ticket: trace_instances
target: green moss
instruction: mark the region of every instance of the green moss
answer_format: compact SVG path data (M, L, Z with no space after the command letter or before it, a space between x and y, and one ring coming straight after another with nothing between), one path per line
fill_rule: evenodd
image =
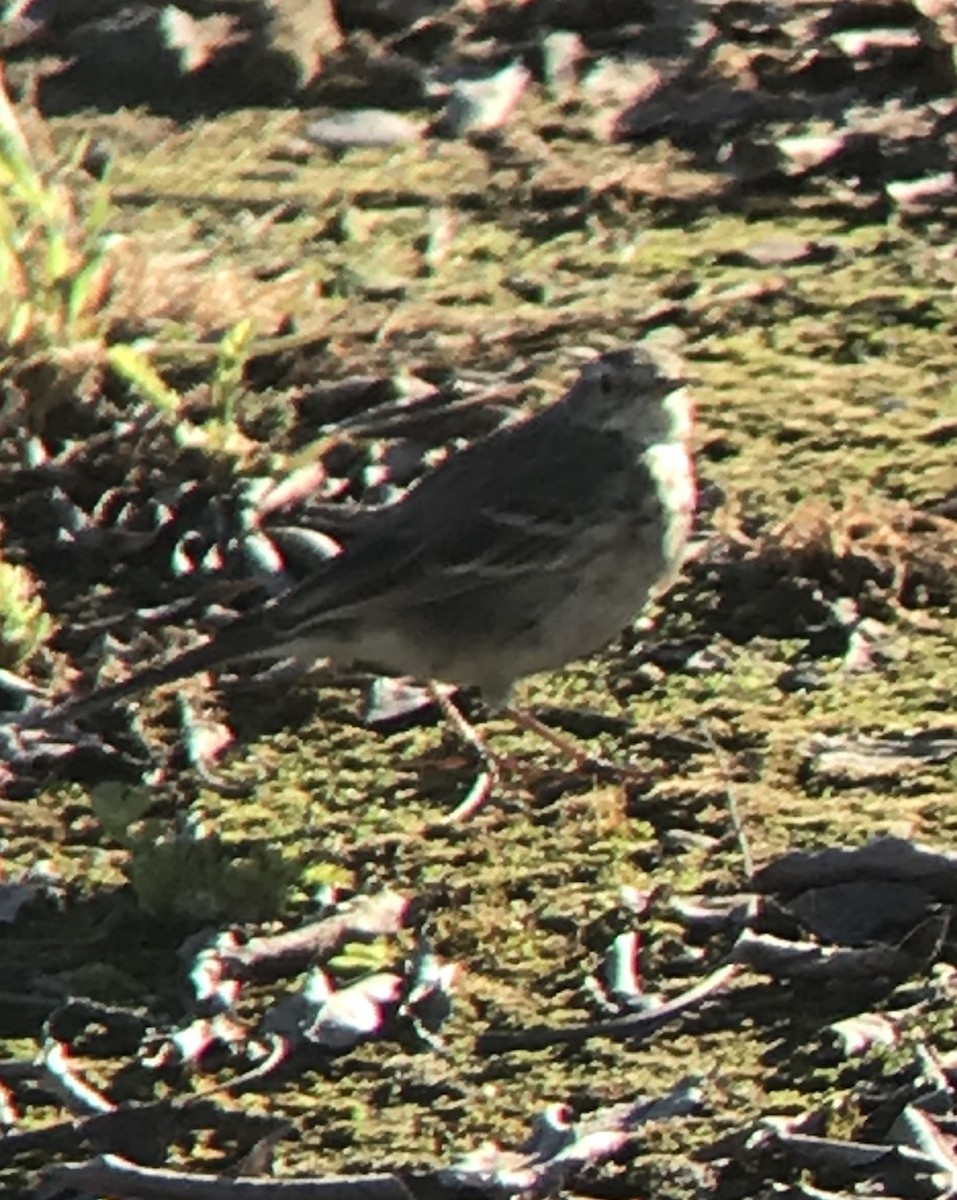
M633 1045L598 1039L578 1048L481 1059L473 1040L487 1026L572 1022L592 1014L582 982L601 950L599 932L622 921L618 888L655 889L658 897L641 921L646 986L674 994L697 968L666 900L672 894L731 892L743 886L740 856L730 835L726 793L732 789L757 862L794 847L860 842L884 830L947 843L955 833L953 765L928 764L885 790L809 788L800 767L814 735L912 729L945 723L956 687L953 604L910 611L887 601L888 666L858 677L822 659L823 690L789 695L777 680L807 639L788 614L793 580L764 581L765 595L731 592L729 576L695 567L661 605L656 637L706 637L720 662L704 674L670 672L636 693L618 687L635 673L626 648L522 685L528 702L599 709L624 723L588 743L596 752L642 765L647 787L566 779L546 748L499 719L481 725L493 745L527 769L461 830L437 825L470 788L477 765L443 727L383 735L356 722L356 695L333 689L291 697L288 720L235 704L239 759L222 770L255 785L242 802L202 790L190 799L207 837L174 839L172 817L117 813L112 826L84 787L50 789L42 798L47 824L19 811L10 845L13 861L50 857L69 875L77 900L43 925L50 973L94 903L104 903L151 948L137 962L137 977L161 985L173 966L174 930L250 917L302 919L318 886L337 881L422 895L439 952L464 964L446 1037L448 1060L364 1045L312 1077L276 1084L267 1103L294 1119L301 1138L279 1144L276 1172L383 1169L457 1156L483 1139L518 1142L544 1104L568 1098L583 1108L663 1091L692 1070L707 1076L704 1116L648 1131L643 1158L621 1169L628 1194L693 1194L679 1157L770 1112L790 1113L841 1100L848 1078L810 1053L829 1017L822 1000L752 980L734 989L727 1008ZM92 128L116 146L116 226L185 251L203 245L246 277L293 269L302 282L289 301L297 381L434 366L503 371L528 366L532 402L556 393L570 373L569 347L630 341L653 306L682 298L665 319L686 343L700 409L700 468L742 519L765 526L788 519L803 500L903 500L918 506L956 487L952 442L932 432L957 412L957 310L949 230L843 221L812 200L766 199L759 214L721 212L690 164L666 149L598 145L574 125L549 144L549 159L492 166L480 150L455 142L276 165L296 116L258 111L197 122L162 140L143 113L60 122L58 137ZM778 234L834 244L831 262L762 268L728 256ZM250 429L268 408L280 458L295 406L280 385L265 395L235 382L235 420ZM212 363L222 330L179 313L151 330L182 369L179 343L205 344ZM421 244L435 210L448 208L453 233L443 258L424 271ZM545 304L517 297L512 277L547 283ZM702 974L727 948L721 938L703 942ZM579 211L547 190L580 187ZM399 280L401 296L383 299L378 285Z
M128 873L133 891L140 905L156 916L171 916L196 922L264 919L277 914L295 877L294 869L278 849L268 844L224 839L212 832L204 836L186 835L174 837L159 834L152 822L131 840Z
M36 591L36 583L27 568L0 559L0 667L16 668L29 659L48 640L53 628L53 623Z

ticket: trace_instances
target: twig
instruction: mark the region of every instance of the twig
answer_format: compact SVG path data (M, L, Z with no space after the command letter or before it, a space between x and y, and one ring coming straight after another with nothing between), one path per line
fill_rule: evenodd
M397 933L414 924L416 905L406 897L394 892L384 892L360 899L344 910L298 929L270 936L254 937L242 946L219 948L218 953L228 977L247 979L270 979L300 972L315 960L329 957L349 940Z
M731 823L737 842L747 882L753 882L754 866L753 859L741 816L736 794L727 767L727 757L720 748L710 729L699 719L697 726L715 757L724 787L727 807Z
M183 1102L184 1106L196 1100L205 1099L214 1094L232 1091L268 1077L275 1070L289 1057L290 1045L288 1039L275 1035L262 1035L261 1040L270 1045L269 1053L250 1070L232 1078L214 1083L185 1098Z
M579 1044L593 1037L609 1037L623 1040L647 1036L695 1007L727 986L740 969L737 963L727 963L685 992L649 1012L632 1013L617 1017L560 1028L540 1026L518 1031L488 1031L479 1038L476 1048L479 1053L492 1054L531 1049L539 1049L558 1044Z
M499 783L498 773L487 769L479 773L463 799L451 812L432 825L437 828L464 823L482 809Z
M75 1070L66 1045L49 1037L43 1048L37 1085L57 1097L72 1115L81 1117L112 1112L116 1106L105 1095L81 1078Z
M222 1175L192 1174L166 1169L144 1167L116 1155L106 1154L84 1163L67 1165L53 1169L46 1175L43 1193L48 1194L67 1188L86 1193L160 1200L412 1200L412 1194L402 1181L394 1175L334 1176L280 1180L256 1178L234 1178Z
M162 1100L135 1106L120 1106L108 1112L64 1120L40 1128L8 1133L0 1139L0 1168L27 1154L35 1155L48 1162L56 1156L78 1157L82 1147L96 1150L105 1148L142 1155L145 1147L163 1149L179 1134L196 1129L212 1129L223 1135L234 1129L249 1130L262 1136L276 1129L277 1119L236 1111L228 1111L208 1099L199 1099L196 1103L184 1104Z

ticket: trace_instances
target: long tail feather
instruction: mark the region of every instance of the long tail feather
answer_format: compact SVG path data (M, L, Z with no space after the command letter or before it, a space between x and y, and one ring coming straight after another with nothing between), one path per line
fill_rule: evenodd
M85 697L69 699L51 708L43 717L44 724L78 720L154 688L259 653L268 653L268 647L255 645L256 637L246 626L246 621L239 621L236 626L228 626L209 641L186 651L165 662L143 668L124 681L98 688Z

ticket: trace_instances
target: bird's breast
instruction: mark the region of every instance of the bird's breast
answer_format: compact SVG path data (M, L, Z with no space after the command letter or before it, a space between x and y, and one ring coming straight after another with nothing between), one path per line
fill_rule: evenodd
M669 585L682 560L685 547L691 530L696 503L696 483L692 458L686 446L680 442L654 444L644 453L644 462L657 494L661 517L661 587Z

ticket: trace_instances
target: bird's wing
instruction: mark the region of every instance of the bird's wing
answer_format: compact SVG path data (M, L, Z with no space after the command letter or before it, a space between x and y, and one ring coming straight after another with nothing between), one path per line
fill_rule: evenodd
M626 502L633 507L642 483L634 475L642 469L620 437L591 429L553 428L566 418L560 409L552 409L530 422L509 428L461 452L425 479L396 506L375 512L344 555L325 564L317 573L274 602L269 622L279 636L383 608L422 604L504 584L514 575L563 570L576 549L569 526L588 519L588 512L604 512ZM646 484L649 521L655 489Z
M409 511L409 525L432 518L432 537L424 544L415 565L415 593L425 601L506 583L513 576L566 571L582 555L582 547L617 535L617 515L627 520L640 519L639 509L647 509L648 520L658 517L657 496L652 478L632 447L618 434L571 422L565 409L557 405L527 424L503 431L500 442L483 441L451 463L435 487L409 497L425 510L420 516ZM444 513L440 521L431 516L437 511Z

